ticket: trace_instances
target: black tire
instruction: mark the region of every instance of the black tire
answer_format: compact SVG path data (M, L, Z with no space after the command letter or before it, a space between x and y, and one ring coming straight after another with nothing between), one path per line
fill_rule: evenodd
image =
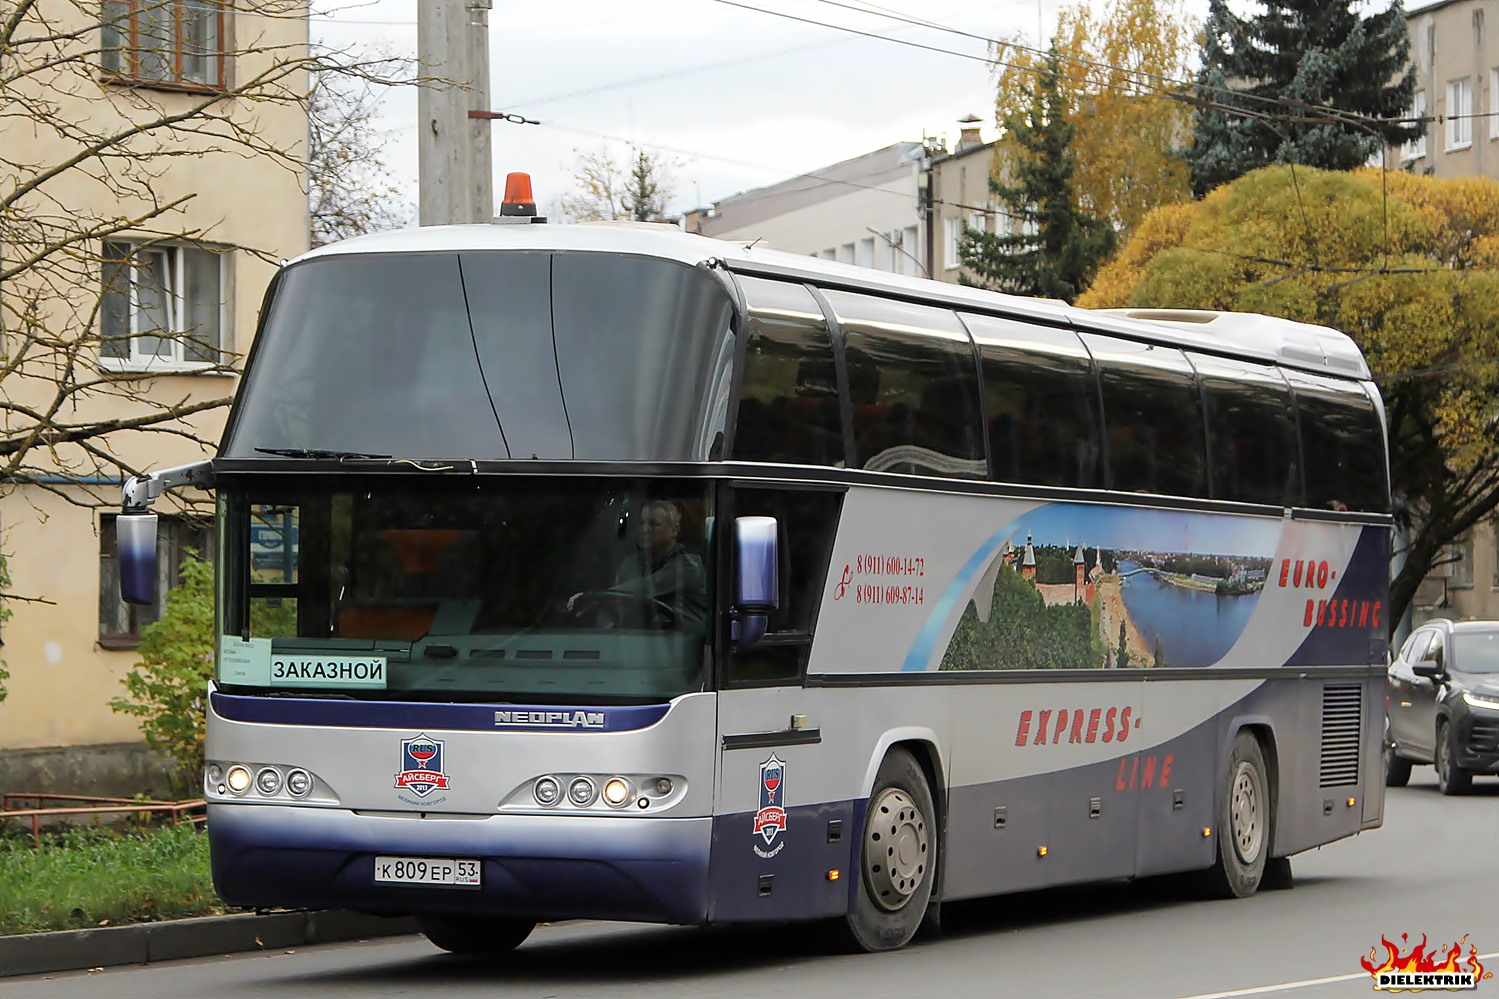
M1241 898L1253 895L1261 885L1272 844L1273 809L1263 754L1257 739L1249 731L1240 731L1236 737L1224 775L1217 830L1217 856L1214 866L1203 873L1202 885L1209 895L1220 898Z
M1450 726L1446 718L1438 722L1434 752L1439 789L1443 795L1452 796L1466 794L1471 788L1473 773L1456 764L1454 760Z
M498 958L510 953L526 939L536 925L532 920L462 915L422 915L417 917L418 927L431 943L448 952L461 955Z
M852 910L844 919L847 936L855 948L871 952L893 950L908 944L921 926L931 900L939 856L939 825L928 780L919 763L906 750L894 749L882 761L869 797L859 856L860 886Z
M1390 743L1386 741L1384 752L1384 782L1387 787L1403 787L1408 784L1412 771L1412 762L1398 756Z
M1284 890L1289 890L1294 887L1294 877L1290 857L1272 857L1267 860L1259 891Z

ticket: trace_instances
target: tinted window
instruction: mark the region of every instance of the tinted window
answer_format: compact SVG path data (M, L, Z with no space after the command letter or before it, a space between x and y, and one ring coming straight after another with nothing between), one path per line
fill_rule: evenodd
M465 291L472 318L475 338L486 375L492 372L504 384L504 391L492 394L512 457L571 458L572 442L557 373L557 357L551 334L551 297L544 292L551 286L551 255L546 253L472 253L463 255L461 262Z
M952 312L840 292L825 293L842 326L845 342L856 457L860 467L873 470L971 478L986 478L976 372L970 339Z
M750 648L735 651L731 660L730 679L736 682L761 682L799 679L806 666L818 606L826 587L828 564L837 527L842 495L833 491L746 488L734 491L735 516L772 516L779 524L780 592L780 608L771 616L766 637Z
M1296 372L1286 373L1295 394L1306 475L1306 505L1311 508L1389 512L1383 429L1373 403L1359 385Z
M553 257L552 305L558 366L577 458L604 460L690 460L707 458L726 413L716 412L719 399L726 408L732 362L731 303L726 289L708 272L661 259L594 253L558 254Z
M419 254L368 254L315 258L288 269L279 285L236 407L224 454L253 456L257 447L323 449L433 458L570 457L607 460L693 460L707 457L725 421L732 364L731 302L725 288L708 272L668 260L601 253L551 254L497 251Z
M1286 506L1301 504L1300 460L1291 392L1277 368L1193 354L1203 393L1213 498Z
M237 404L226 453L255 456L255 448L313 448L414 457L508 457L480 369L467 316L457 254L328 256L287 269L279 286Z
M1088 356L1075 334L993 317L965 315L964 320L980 347L991 459L995 477L1002 481L1052 486L1093 487L1100 485L1099 437L1096 383Z
M826 321L813 295L800 285L740 277L749 308L741 392L736 411L732 456L736 459L841 466L845 459L833 345Z
M1098 364L1106 434L1110 489L1198 497L1208 495L1201 399L1194 376L1183 354L1173 348L1085 334L1081 336Z

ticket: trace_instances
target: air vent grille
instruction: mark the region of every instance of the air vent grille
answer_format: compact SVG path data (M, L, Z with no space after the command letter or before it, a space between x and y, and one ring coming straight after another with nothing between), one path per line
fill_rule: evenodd
M1363 710L1363 694L1361 685L1327 685L1323 690L1320 766L1320 788L1354 786L1359 785L1361 749L1360 740Z

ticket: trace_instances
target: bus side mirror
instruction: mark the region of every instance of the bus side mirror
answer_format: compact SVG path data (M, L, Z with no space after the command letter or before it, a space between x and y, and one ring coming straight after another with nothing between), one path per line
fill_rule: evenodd
M743 648L758 642L767 631L769 615L779 607L778 523L773 517L748 516L735 518L734 527L734 567L731 640L736 647Z
M129 604L148 605L156 603L157 563L157 515L149 513L121 513L115 519L121 598Z

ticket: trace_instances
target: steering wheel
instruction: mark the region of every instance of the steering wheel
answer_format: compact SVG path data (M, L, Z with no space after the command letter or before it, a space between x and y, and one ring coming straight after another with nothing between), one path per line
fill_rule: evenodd
M584 592L578 596L570 612L579 620L592 611L599 620L600 627L618 627L625 618L625 609L632 607L645 610L647 615L654 614L653 625L662 629L678 627L679 609L673 604L661 598L647 595L614 593L603 591ZM611 615L612 620L605 620L605 614Z

